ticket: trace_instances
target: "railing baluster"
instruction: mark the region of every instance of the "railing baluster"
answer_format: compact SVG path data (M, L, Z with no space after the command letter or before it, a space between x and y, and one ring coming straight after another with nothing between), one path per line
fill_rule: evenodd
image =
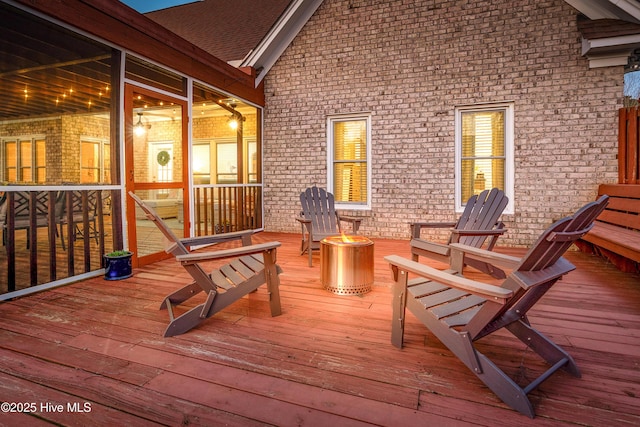
M15 193L8 191L6 203L8 203L6 215L7 225L3 235L5 242L7 253L7 288L9 292L16 290L16 261L15 228Z
M30 276L30 284L37 284L38 268L37 269L38 261L37 254L38 250L37 243L38 218L37 203L37 192L31 191L28 198L29 209L29 213L27 231L28 246L30 250L29 254Z
M195 188L193 192L195 210L196 228L195 226L196 235L217 234L233 231L237 231L258 228L262 227L261 210L261 187L253 185L217 185L213 186L204 186Z
M57 276L57 268L56 245L56 217L55 206L57 193L54 191L48 191L47 216L49 247L49 281L55 281Z
M32 287L73 276L77 273L88 273L101 267L102 255L105 251L105 221L102 194L107 194L101 190L80 188L75 190L62 187L64 191L48 188L40 190L15 190L5 188L6 217L1 229L4 247L0 254L1 271L0 284L0 293L19 291L26 287ZM116 229L112 219L110 235L114 242L122 233ZM78 238L83 238L83 245L76 250L75 243ZM63 238L66 233L69 245L63 245ZM63 255L66 259L66 266L59 269L64 264Z

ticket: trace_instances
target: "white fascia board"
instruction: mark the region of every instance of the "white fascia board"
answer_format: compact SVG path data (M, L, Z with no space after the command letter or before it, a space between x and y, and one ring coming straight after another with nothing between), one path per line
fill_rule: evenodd
M323 0L294 0L289 6L256 48L251 52L247 56L240 65L242 67L248 66L252 67L258 71L255 83L257 87L264 77L318 8Z
M594 52L603 51L619 50L629 48L632 50L640 45L640 34L631 35L594 39L582 39L582 56L587 55Z
M589 62L589 69L597 68L617 66L623 66L627 64L629 56L629 52L622 52L618 54L602 55L588 55L587 58Z

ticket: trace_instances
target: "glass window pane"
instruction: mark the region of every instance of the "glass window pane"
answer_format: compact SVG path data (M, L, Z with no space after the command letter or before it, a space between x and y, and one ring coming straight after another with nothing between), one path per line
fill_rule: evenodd
M233 165L243 172L241 176L230 177L227 169L213 170L211 183L230 183L230 179L235 183L259 183L261 178L261 151L258 136L259 124L258 126L259 113L258 109L237 99L229 97L200 84L194 84L193 103L193 131L194 141L201 143L207 142L211 147L211 155L210 164L213 169L226 166L219 164L220 159L217 155L217 149L215 145L219 143L236 144L236 154L242 149L242 165L237 165L238 159L234 161ZM194 182L198 182L195 175Z
M32 146L31 141L20 141L19 148L20 146L20 156L19 160L20 168L20 180L24 182L33 182L32 169Z
M80 128L93 138L108 139L110 135L111 87L112 75L111 71L112 57L120 54L116 50L31 14L18 10L3 2L0 6L0 10L3 15L3 40L7 45L24 47L11 52L11 71L3 74L2 81L5 86L20 89L5 92L0 111L0 136L12 135L28 141L31 147L16 147L12 173L7 173L7 164L1 178L15 182L44 182L51 185L80 182L80 135L76 133Z
M234 143L218 143L216 152L217 178L217 183L237 183L237 145Z
M5 180L9 182L13 182L17 181L17 141L4 141L5 149Z
M46 145L44 140L40 139L39 139L35 141L36 149L36 153L35 166L39 168L42 167L46 166Z
M193 163L192 167L193 173L193 181L195 185L204 184L211 184L211 148L210 143L200 143L193 145L192 151Z
M258 168L257 170L258 160L257 146L256 142L250 142L248 145L248 171L249 183L258 183Z
M361 121L334 122L334 160L366 160L366 121L360 120Z
M95 183L99 182L100 176L100 160L99 153L100 145L98 142L84 141L81 143L80 154L81 170L80 183Z
M106 185L111 183L111 163L110 159L111 149L109 143L105 143L103 147L103 181Z
M504 189L505 183L505 110L485 111L462 112L461 117L462 127L461 144L461 195L463 204L472 195L494 187Z
M141 59L128 55L126 60L125 71L125 78L133 80L176 94L186 96L186 79L181 76L163 68L157 66Z
M162 99L133 91L133 151L136 164L134 175L135 181L140 183L173 182L182 182L182 138L183 134L182 111L182 105L166 102Z
M334 185L335 191L334 196L336 201L341 202L367 202L367 171L366 164L362 163L339 163L335 165L334 180Z
M367 120L333 120L333 156L334 160L333 171L333 191L336 202L365 204L367 200Z
M471 157L504 156L505 149L504 111L496 112L484 112L462 113L462 157Z

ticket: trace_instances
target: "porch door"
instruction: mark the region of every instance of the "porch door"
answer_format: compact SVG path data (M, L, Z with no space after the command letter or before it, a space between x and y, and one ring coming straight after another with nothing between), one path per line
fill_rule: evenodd
M177 237L188 237L189 230L188 151L188 122L186 101L127 84L125 88L125 154L126 188L127 192L132 191L154 209L169 226ZM168 243L152 221L148 220L130 197L127 197L127 230L130 250L134 252L133 267L144 265L169 257L165 250Z

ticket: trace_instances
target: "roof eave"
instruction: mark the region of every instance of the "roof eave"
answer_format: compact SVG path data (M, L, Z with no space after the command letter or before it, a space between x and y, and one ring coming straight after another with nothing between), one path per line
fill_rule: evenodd
M293 0L288 7L255 49L250 52L240 65L240 67L251 67L255 69L257 73L255 83L257 87L271 68L279 58L315 12L323 0Z
M617 19L636 23L640 23L640 4L635 0L564 0L569 4L582 13L591 19Z

